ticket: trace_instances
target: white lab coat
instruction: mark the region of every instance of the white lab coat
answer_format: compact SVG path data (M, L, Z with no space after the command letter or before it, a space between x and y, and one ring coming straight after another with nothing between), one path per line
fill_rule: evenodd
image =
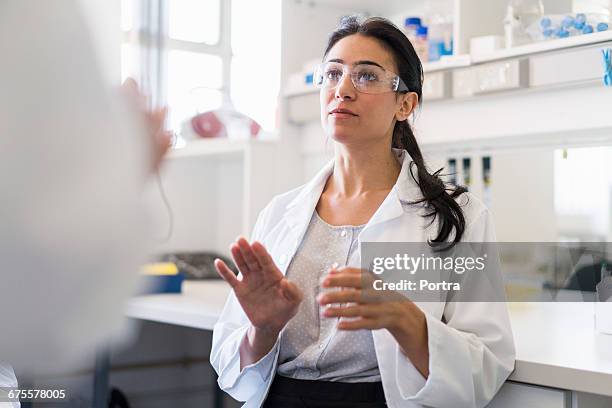
M396 341L386 329L372 331L385 396L389 407L438 407L469 408L486 406L514 368L515 352L507 307L505 303L464 302L460 303L425 302L416 304L425 312L428 332L429 360L429 376L426 380L400 350ZM245 408L260 407L265 399L277 367L279 340L266 356L240 371L239 346L250 323L232 291L214 329L211 363L219 375L218 385L237 400L246 401ZM274 198L260 214L251 238L263 242L283 274L299 246L327 179L332 171L334 162L330 162L314 179L305 185ZM423 196L409 172L410 156L404 151L394 150L403 165L397 183L360 234L358 242L424 242L437 234L437 222L427 227L430 220L422 217L423 208L405 204ZM469 194L469 200L463 200L466 220L465 242L491 242L495 240L493 226L489 212L479 199Z

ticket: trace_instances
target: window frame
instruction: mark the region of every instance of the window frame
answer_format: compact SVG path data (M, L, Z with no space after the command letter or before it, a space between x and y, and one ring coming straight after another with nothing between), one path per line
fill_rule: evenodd
M140 72L140 80L145 92L151 96L152 104L158 106L167 104L168 98L168 60L170 51L184 51L216 56L222 60L222 74L220 91L222 95L222 104L228 103L231 93L231 66L233 56L231 42L232 20L231 16L232 6L232 0L217 0L219 4L219 41L215 44L210 44L174 39L169 36L169 4L170 0L134 0L135 15L143 24L132 24L132 30L122 32L122 45L134 44L134 38L139 38L143 44L157 44L157 50L150 49L146 54L145 68Z

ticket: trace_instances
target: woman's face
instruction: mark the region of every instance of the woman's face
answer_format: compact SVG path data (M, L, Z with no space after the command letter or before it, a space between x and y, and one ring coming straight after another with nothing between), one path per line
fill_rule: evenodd
M337 142L347 145L352 144L369 144L373 142L390 143L396 120L406 120L416 103L416 93L410 93L397 95L392 91L377 94L363 93L356 90L349 75L345 75L335 88L331 89L322 88L320 93L321 115L322 125L327 135ZM368 61L380 65L387 71L397 73L397 68L392 54L383 47L379 41L373 38L355 34L346 37L337 42L328 53L324 62L335 61L352 67L357 63ZM351 112L345 113L332 112L336 109L343 109Z

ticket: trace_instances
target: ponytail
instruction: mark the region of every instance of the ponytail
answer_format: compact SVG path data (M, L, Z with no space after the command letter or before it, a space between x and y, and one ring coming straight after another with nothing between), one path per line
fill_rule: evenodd
M442 167L432 174L428 171L410 124L406 121L396 122L393 135L393 143L392 147L406 150L413 160L410 164L410 174L421 190L423 198L410 203L417 204L425 203L429 212L424 216L431 219L430 225L439 217L439 231L437 237L428 240L428 244L433 247L450 248L460 241L465 229L465 218L461 208L455 199L468 190L461 186L447 186L439 176ZM447 242L453 230L455 231L452 243ZM417 176L413 173L416 166Z

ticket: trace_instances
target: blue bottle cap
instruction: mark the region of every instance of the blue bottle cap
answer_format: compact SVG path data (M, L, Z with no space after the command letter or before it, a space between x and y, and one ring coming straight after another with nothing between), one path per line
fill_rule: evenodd
M422 21L420 17L409 17L405 19L405 26L420 26L422 25Z
M607 23L602 22L597 25L597 30L598 32L607 31L609 26L608 25Z
M576 21L574 25L575 28L580 31L585 27L586 23L584 22L582 22Z
M576 16L575 21L578 23L586 23L587 18L585 13L577 13Z
M565 30L560 30L558 35L559 35L560 38L565 38L569 37L570 34L569 31Z
M546 28L550 27L552 23L551 19L547 17L543 17L540 21L540 25L542 28Z
M549 28L548 28L543 31L544 38L545 37L550 37L554 34L554 30Z
M428 27L424 26L419 26L421 27L418 27L416 32L417 36L427 36L428 34Z
M591 25L587 25L583 28L582 33L585 34L589 34L594 32L593 27Z

